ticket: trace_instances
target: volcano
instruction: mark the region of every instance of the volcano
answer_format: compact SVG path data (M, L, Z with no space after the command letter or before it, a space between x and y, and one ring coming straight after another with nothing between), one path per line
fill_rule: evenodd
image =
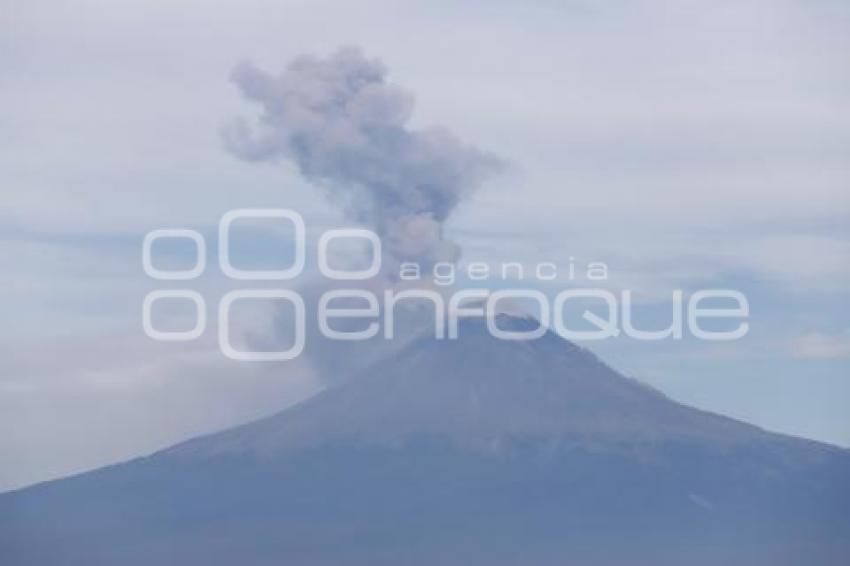
M504 341L491 337L481 319L463 320L457 340L419 339L355 377L277 415L230 430L194 439L143 458L0 495L0 563L7 565L194 564L290 565L581 564L605 565L850 564L850 451L820 443L771 433L754 426L678 404L658 392L609 368L591 353L551 333L532 341ZM527 330L538 325L534 319L500 314L497 326L507 330Z

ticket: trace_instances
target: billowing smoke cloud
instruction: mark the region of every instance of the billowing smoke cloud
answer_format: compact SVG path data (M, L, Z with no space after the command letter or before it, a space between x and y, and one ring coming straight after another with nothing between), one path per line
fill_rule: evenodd
M444 238L443 224L462 198L502 165L497 157L464 144L448 130L436 128L415 131L407 126L414 105L411 94L386 81L386 70L379 60L365 58L357 48L345 48L326 59L303 55L290 63L279 75L271 75L245 62L234 70L232 78L247 98L260 104L262 110L254 129L243 120L232 123L224 132L226 146L243 159L259 161L291 159L306 178L326 188L333 199L339 201L352 219L372 229L381 236L386 258L396 262L415 261L426 267L438 261L456 261L460 253L456 245Z

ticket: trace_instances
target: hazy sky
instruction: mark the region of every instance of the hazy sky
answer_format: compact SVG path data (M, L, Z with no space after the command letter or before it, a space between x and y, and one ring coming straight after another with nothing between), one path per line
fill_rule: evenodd
M218 218L232 207L287 206L304 214L311 236L344 222L342 216L288 164L249 164L223 149L220 128L234 117L256 115L228 77L242 59L275 73L302 52L325 56L344 45L357 45L386 64L391 80L416 94L413 127L440 125L511 162L509 170L462 203L448 222L449 235L464 247L464 261L605 261L611 269L611 286L641 293L647 320L663 320L669 290L712 286L742 289L751 300L751 333L733 344L607 342L590 346L617 369L656 385L675 398L780 431L850 446L850 96L850 5L840 1L592 2L366 2L136 2L5 0L0 11L0 176L0 289L3 293L0 345L0 490L131 457L194 435L269 413L306 396L319 387L307 365L254 366L227 361L216 351L214 329L190 345L151 342L141 331L140 311L143 295L158 285L141 272L141 241L147 231L162 227L192 227L213 239ZM231 286L211 264L203 279L192 283L212 304Z

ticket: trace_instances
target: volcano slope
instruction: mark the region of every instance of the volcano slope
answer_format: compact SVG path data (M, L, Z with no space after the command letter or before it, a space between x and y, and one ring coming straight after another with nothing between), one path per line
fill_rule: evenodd
M481 320L463 320L457 340L420 339L356 377L279 414L231 430L191 440L143 458L0 495L0 563L7 565L179 564L184 565L466 564L833 565L850 564L850 453L845 449L771 433L744 423L684 406L604 365L595 356L550 332L534 341L503 341L490 336ZM500 328L522 330L536 326L534 319L500 315Z

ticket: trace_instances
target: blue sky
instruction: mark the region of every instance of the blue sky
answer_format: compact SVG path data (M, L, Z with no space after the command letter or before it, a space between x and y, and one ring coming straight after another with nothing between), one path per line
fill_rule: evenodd
M307 220L312 242L322 230L347 223L289 164L246 164L223 150L219 130L228 119L253 112L227 78L235 63L247 58L266 70L278 70L300 53L328 54L342 45L356 45L385 62L391 79L416 94L414 126L446 125L465 140L508 159L512 167L459 205L447 228L464 249L464 262L604 260L611 270L611 287L633 289L645 299L647 320L663 320L663 299L672 289L717 286L741 289L751 299L751 334L731 344L606 342L590 346L616 368L661 388L675 398L777 430L850 446L850 291L850 66L850 7L840 2L556 2L525 6L512 3L368 2L356 8L343 3L289 2L140 2L112 5L86 0L49 2L22 2L3 16L0 56L5 71L0 99L0 251L4 317L0 330L0 453L0 489L90 468L274 411L315 391L319 386L307 364L252 368L222 359L211 331L191 345L153 343L140 331L140 305L145 293L157 286L140 269L143 234L159 227L189 227L203 232L212 244L219 216L231 208L272 206L297 209ZM211 303L232 286L212 262L202 280L192 283Z

